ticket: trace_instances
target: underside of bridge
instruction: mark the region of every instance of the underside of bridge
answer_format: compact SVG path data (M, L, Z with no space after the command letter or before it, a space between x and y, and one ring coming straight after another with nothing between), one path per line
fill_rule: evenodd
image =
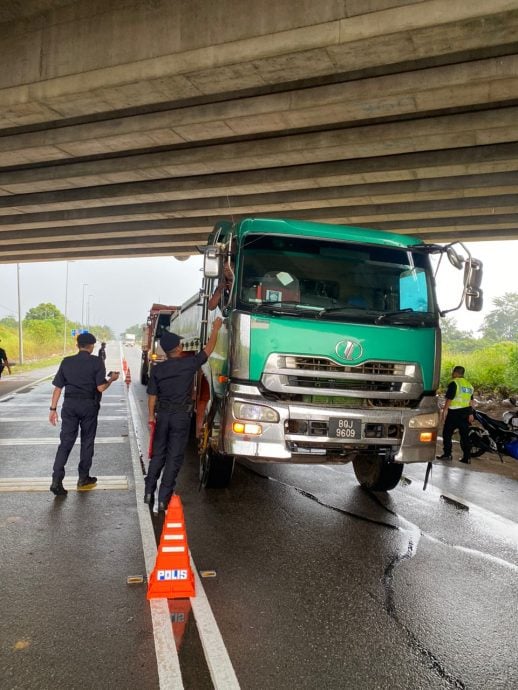
M250 216L284 217L372 227L410 234L431 241L518 239L518 0L181 0L24 0L0 5L0 262L172 255L182 258L197 252L217 219Z

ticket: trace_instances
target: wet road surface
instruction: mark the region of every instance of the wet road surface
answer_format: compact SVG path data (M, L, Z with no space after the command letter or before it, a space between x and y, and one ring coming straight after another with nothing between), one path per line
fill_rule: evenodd
M406 467L407 480L389 494L371 494L358 487L351 466L293 466L238 463L230 489L199 491L196 453L191 448L178 485L186 516L189 544L197 569L216 571L216 577L201 580L242 689L321 688L339 689L518 688L516 603L518 599L518 534L514 481L455 467L434 466L431 486L423 493L424 466ZM0 493L3 562L9 587L2 595L0 664L9 671L7 688L56 687L158 688L149 608L142 588L121 586L121 577L144 570L137 525L135 492L95 491L86 496L69 494L66 505L58 510L50 493ZM177 611L183 686L197 690L212 687L194 615L188 609ZM0 477L48 472L56 446L47 445L0 447ZM145 390L137 381L139 350L125 350L133 372L132 390L138 411L137 432L145 449ZM101 474L131 476L125 442L110 445L110 472L94 468ZM13 421L12 426L0 422L0 440L18 433L26 438L38 436L36 427ZM126 438L122 420L106 420L103 436ZM94 499L98 530L94 533L84 521ZM446 492L469 502L467 511L441 498ZM102 671L91 676L83 670L85 655ZM0 401L0 418L16 413ZM116 417L121 410L107 405L102 414ZM14 649L17 641L29 640L27 649ZM97 464L105 450L101 444L96 451ZM49 428L41 426L41 435L50 436Z

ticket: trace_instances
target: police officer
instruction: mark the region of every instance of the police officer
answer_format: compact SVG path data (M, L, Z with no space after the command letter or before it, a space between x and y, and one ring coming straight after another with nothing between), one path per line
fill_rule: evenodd
M76 440L79 427L81 428L81 444L78 471L79 476L77 485L78 491L92 488L98 479L89 475L93 457L98 414L101 395L119 376L118 372L111 373L107 380L104 362L101 358L92 356L96 339L91 333L82 333L77 338L78 353L63 359L53 381L54 389L50 407L49 422L55 426L58 420L57 405L63 388L65 388L64 402L61 410L62 422L59 445L54 462L50 491L57 496L63 496L67 494L62 482L65 475L65 465Z
M455 430L459 429L461 448L464 454L460 462L470 464L469 424L473 422L473 411L471 406L474 390L472 385L464 378L465 370L463 366L455 366L452 372L452 379L447 387L445 404L441 413L441 419L444 423L443 432L443 454L436 458L442 460L452 460L452 437Z
M104 342L102 342L98 352L98 357L104 361L106 360L106 343Z
M4 368L8 368L7 369L10 375L11 374L11 370L7 355L5 350L1 346L0 349L0 379Z
M214 321L210 336L203 350L193 356L182 356L183 349L180 336L167 331L160 337L160 344L168 359L155 366L152 370L147 390L148 400L149 424L154 423L156 414L156 424L153 445L153 452L145 482L145 491L144 502L152 508L158 480L163 469L162 478L158 495L158 511L165 511L175 488L177 476L183 463L185 450L188 440L192 407L192 392L195 373L207 360L214 349L222 320L219 316Z

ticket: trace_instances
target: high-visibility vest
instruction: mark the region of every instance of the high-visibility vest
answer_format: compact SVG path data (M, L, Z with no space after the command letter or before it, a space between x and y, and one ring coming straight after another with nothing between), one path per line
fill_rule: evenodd
M453 381L456 385L456 394L455 399L451 400L449 408L452 409L458 409L470 407L474 390L471 384L464 378L454 378Z

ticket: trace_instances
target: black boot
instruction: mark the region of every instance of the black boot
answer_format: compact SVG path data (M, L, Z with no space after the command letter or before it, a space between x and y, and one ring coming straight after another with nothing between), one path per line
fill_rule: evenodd
M53 480L50 487L50 491L56 496L66 496L68 492L64 487L61 480Z
M438 456L436 456L436 459L440 460L451 461L452 459L452 455L450 455L443 453L442 455Z
M149 509L152 510L154 505L154 493L148 493L146 492L144 496L144 503L149 506Z

